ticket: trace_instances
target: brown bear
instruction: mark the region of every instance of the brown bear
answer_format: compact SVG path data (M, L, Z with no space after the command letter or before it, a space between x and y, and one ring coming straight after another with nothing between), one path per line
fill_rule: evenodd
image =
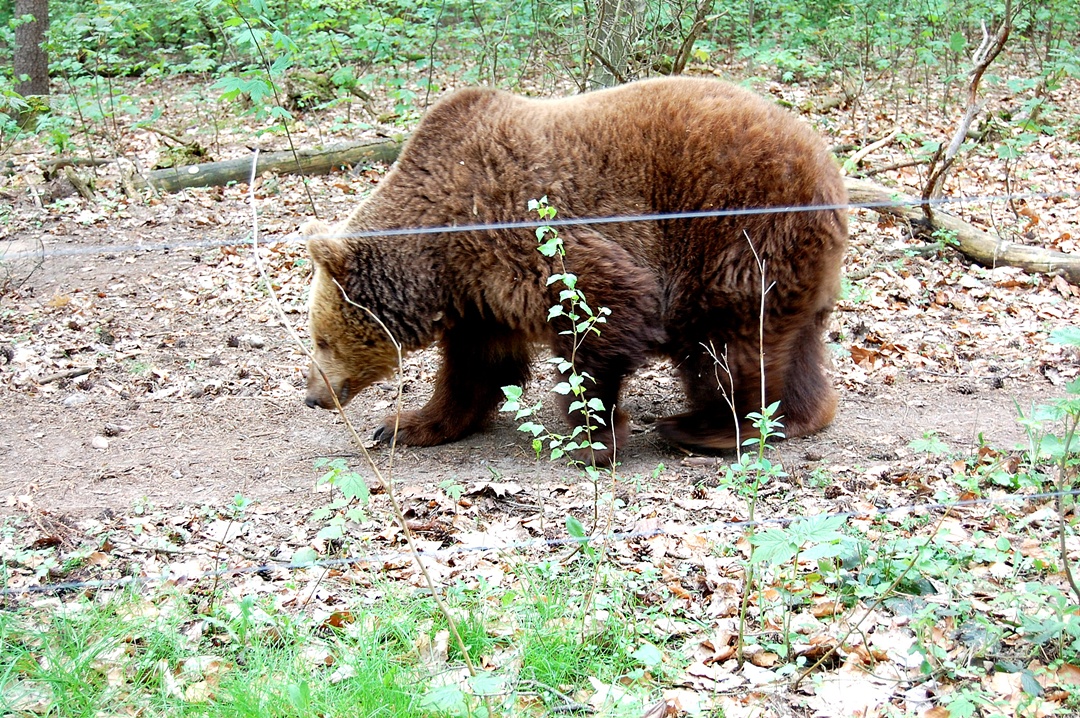
M571 356L566 320L547 320L561 287L546 282L562 266L538 251L535 229L521 227L371 236L376 231L535 221L528 201L544 196L564 218L627 218L623 221L561 226L566 270L579 276L578 286L592 307L608 307L611 316L575 353L577 372L588 374L587 393L613 412L592 439L608 446L591 458L607 464L628 439L627 417L618 408L622 381L652 356L669 356L683 381L689 410L656 423L661 435L692 450L723 450L756 433L744 417L762 406L761 366L766 404L779 401L786 436L809 435L833 419L837 399L825 373L823 333L839 289L839 271L847 240L846 191L837 167L817 135L793 115L747 91L717 80L663 77L563 99L525 99L492 89L459 89L432 106L374 192L336 227L313 221L304 227L314 268L309 320L315 359L308 378L306 405L331 408L333 391L343 405L372 383L392 373L398 360L387 330L407 352L437 343L443 357L431 400L420 410L389 418L375 437L408 445L429 446L462 438L482 428L502 399L501 387L526 381L537 342L549 345L556 356ZM628 221L632 216L747 209L738 213ZM767 289L762 313L762 265Z

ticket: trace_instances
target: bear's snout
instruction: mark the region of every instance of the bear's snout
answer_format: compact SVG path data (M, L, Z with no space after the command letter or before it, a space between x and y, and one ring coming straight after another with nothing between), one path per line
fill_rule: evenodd
M335 409L334 394L337 398L337 404L344 407L352 397L352 392L347 381L337 388L328 387L319 376L318 385L312 387L313 382L309 382L308 390L303 403L310 408L320 408L330 410Z

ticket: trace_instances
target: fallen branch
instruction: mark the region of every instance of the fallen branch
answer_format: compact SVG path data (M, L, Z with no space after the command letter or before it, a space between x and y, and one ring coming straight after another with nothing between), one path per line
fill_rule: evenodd
M296 156L290 151L259 154L256 175L268 172L310 174L325 174L339 168L373 162L392 162L398 155L402 142L396 139L385 139L337 145L315 150L298 150ZM138 177L133 181L137 189L145 189L148 185L165 192L173 192L187 188L221 186L233 182L246 182L252 169L250 156L238 159L152 171L145 177Z
M886 166L878 167L865 170L860 170L852 174L852 176L866 178L885 172L905 168L919 166L927 161L923 159L915 159L891 164Z
M69 183L73 186L77 193L85 199L90 200L94 199L94 191L90 181L83 178L76 172L72 166L63 166L63 172L65 177Z
M47 375L38 380L38 385L44 385L50 383L67 379L75 378L89 374L94 367L84 366L61 371Z
M888 136L867 145L844 161L842 168L843 174L848 174L857 168L862 161L870 154L879 149L889 144L900 135L900 128L896 128Z
M930 229L944 229L955 233L958 250L967 258L985 267L1014 266L1029 272L1061 274L1071 283L1080 285L1080 257L1048 249L1018 244L1000 238L957 217L938 210L934 212L932 223L927 221L917 199L909 196L900 196L876 184L848 178L845 182L851 204L868 204L901 203L901 206L874 206L874 211L903 218L913 224Z

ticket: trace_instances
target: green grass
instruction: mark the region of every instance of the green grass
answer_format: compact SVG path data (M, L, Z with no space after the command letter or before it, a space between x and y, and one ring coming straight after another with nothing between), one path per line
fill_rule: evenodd
M536 694L553 701L549 687L567 694L588 686L590 677L608 684L643 673L631 654L636 647L632 606L613 570L595 574L587 561L574 573L543 582L544 596L516 587L448 588L446 599L473 662L489 673L465 684L460 649L446 635L447 623L430 597L393 584L379 585L379 598L362 609L359 596L339 596L352 610L335 621L310 618L302 610L277 608L269 599L247 597L235 602L225 594L208 603L207 586L151 591L134 588L117 594L48 599L0 612L0 713L95 717L103 715L268 717L281 716L411 716L474 715L482 708L481 685L501 685L489 698L503 715L523 714L526 703L535 706ZM582 621L583 597L599 576L594 605L604 606ZM636 711L653 695L655 686L641 681ZM531 682L521 697L511 687L519 679ZM624 715L625 705L614 711L603 715Z

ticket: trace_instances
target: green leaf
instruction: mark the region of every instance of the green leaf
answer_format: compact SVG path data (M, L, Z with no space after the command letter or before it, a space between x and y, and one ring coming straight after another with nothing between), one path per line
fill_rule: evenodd
M800 555L800 561L809 561L813 562L826 558L835 558L843 553L844 547L839 543L825 542L806 548Z
M304 566L309 565L318 560L318 554L313 548L307 547L299 549L293 553L291 564L293 566Z
M545 427L540 424L532 422L525 422L518 426L519 431L527 433L531 433L534 437L538 437L545 432Z
M333 485L337 487L349 501L358 500L362 503L367 504L370 496L370 489L361 475L355 472L347 472L340 475L333 480Z
M344 534L344 527L339 523L333 523L327 526L326 526L317 533L318 538L326 540L336 540L342 538Z
M797 554L798 546L793 541L788 531L781 529L772 529L756 533L751 537L751 541L757 548L754 554L754 563L768 563L775 566L788 562Z
M288 685L287 690L289 701L297 713L304 714L309 713L311 708L311 693L310 686L306 681L295 684Z
M938 437L935 432L925 432L922 438L913 440L908 445L912 450L933 455L943 455L948 453L949 449L948 445Z
M269 71L272 77L279 77L294 64L290 55L283 55L275 60L272 64Z
M489 672L482 672L470 678L468 682L474 693L479 696L498 696L506 693L508 678Z
M465 694L458 685L449 685L435 688L424 695L420 702L420 708L431 712L448 714L452 716L464 716L469 715L469 708Z
M589 539L584 526L577 518L571 515L567 515L566 520L566 528L571 537L583 542Z
M998 157L1003 160L1015 160L1020 158L1024 155L1011 143L1005 143L997 146L995 150Z
M1070 326L1056 329L1051 332L1049 338L1050 342L1061 345L1080 347L1080 327L1075 327Z
M631 657L649 668L654 668L662 664L663 658L662 652L653 644L645 642L631 654Z
M949 45L951 50L955 53L960 53L963 51L966 44L966 38L961 32L955 32L951 35Z

